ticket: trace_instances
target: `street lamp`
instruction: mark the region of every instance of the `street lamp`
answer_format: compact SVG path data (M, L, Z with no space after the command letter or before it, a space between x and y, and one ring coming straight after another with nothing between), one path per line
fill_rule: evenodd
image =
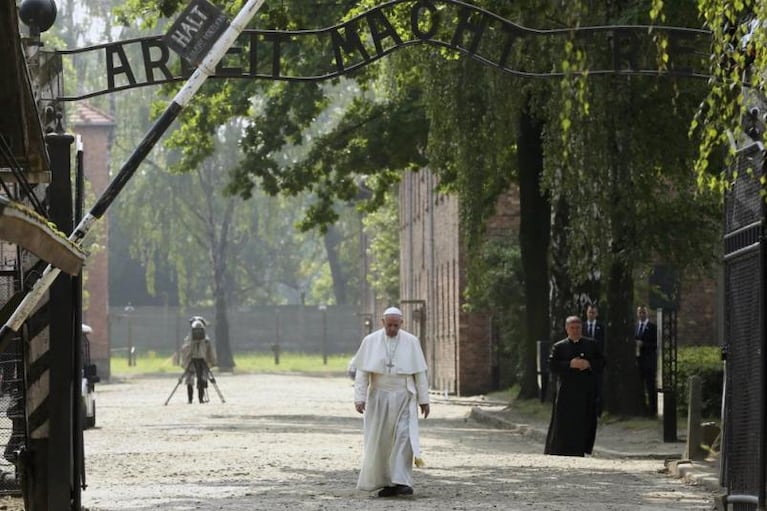
M364 335L368 335L372 332L373 322L373 313L358 313L356 314L364 319L362 321L363 325L363 329Z
M327 305L321 305L317 307L322 313L322 342L323 360L323 364L327 365L328 354L327 351Z
M274 361L275 365L279 365L280 361L280 315L278 307L275 311L275 341L272 345L272 349L274 356Z
M127 352L129 366L134 366L135 364L133 341L132 330L132 317L131 313L135 310L130 301L124 309L125 314L128 321L128 354Z

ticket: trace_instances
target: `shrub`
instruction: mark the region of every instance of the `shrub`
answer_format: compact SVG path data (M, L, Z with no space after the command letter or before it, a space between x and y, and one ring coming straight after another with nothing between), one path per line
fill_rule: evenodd
M678 348L677 401L677 407L678 413L686 415L688 411L689 385L689 377L696 375L701 378L702 396L702 418L719 419L721 414L721 410L723 383L723 367L720 348L716 346L698 346L696 347L682 347Z

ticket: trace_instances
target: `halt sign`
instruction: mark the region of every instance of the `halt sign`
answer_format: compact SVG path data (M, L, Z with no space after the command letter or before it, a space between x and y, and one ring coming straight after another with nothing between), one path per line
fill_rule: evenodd
M220 9L205 0L193 0L177 19L163 38L166 45L194 66L199 64L212 46L227 28L229 24L227 19Z

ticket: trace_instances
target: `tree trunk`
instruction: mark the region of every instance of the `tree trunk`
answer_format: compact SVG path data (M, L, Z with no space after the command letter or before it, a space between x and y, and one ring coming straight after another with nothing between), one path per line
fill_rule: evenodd
M632 194L633 172L630 147L633 134L630 125L625 124L625 119L631 119L631 84L623 80L615 79L611 88L612 98L610 102L612 106L611 127L608 131L607 144L610 170L608 215L610 219L610 253L607 288L607 300L608 304L605 347L607 363L605 385L606 412L621 416L634 416L643 414L640 378L636 361L636 349L633 337L634 299L634 263L633 248L637 242L638 219Z
M226 268L226 261L228 249L228 233L234 209L234 201L230 201L226 208L219 233L218 243L215 242L215 235L211 240L213 268L214 284L213 288L215 305L215 340L219 368L223 371L232 371L235 365L229 337L229 332L227 299L229 288L228 283L229 277Z
M617 163L616 178L613 179L613 202L611 208L611 255L608 272L607 291L607 314L605 355L607 362L605 388L605 408L609 413L621 416L635 416L643 413L640 379L636 359L636 349L633 337L634 295L633 261L630 255L632 246L636 241L636 216L629 205L631 198L623 196L625 187L618 184L628 182L624 173L631 171L624 168L626 164Z
M570 224L570 208L565 197L561 196L555 201L551 237L552 266L551 271L551 331L555 338L559 332L564 338L564 325L566 317L579 313L573 298L575 294L574 285L568 266L568 260L570 248L568 228Z
M340 235L336 227L331 225L328 228L324 236L324 242L333 283L333 290L337 305L345 305L347 302L347 277L343 270L343 267L339 258L338 249L341 239Z
M636 362L636 351L633 336L633 293L634 289L632 265L617 257L610 266L607 287L607 299L608 303L605 354L607 362L605 385L605 408L610 414L620 416L637 416L643 413L641 388L638 368Z
M218 365L221 371L232 371L235 365L229 339L229 329L226 298L222 293L216 292L215 305L215 330L216 352L218 360Z
M533 398L538 395L536 367L536 341L549 339L549 283L548 252L550 240L550 220L551 208L549 198L541 189L541 180L543 169L542 124L526 110L519 115L517 140L518 150L520 202L520 230L519 235L522 265L524 273L526 310L525 332L522 339L519 352L523 359L521 364L522 370L521 385L519 398Z

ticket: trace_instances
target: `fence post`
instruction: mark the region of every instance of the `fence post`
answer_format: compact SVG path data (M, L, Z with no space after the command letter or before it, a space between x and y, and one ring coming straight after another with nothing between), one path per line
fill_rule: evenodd
M701 429L702 407L702 387L701 378L697 375L689 377L688 423L687 430L687 442L684 458L692 460L701 460L705 459L705 453L701 446L702 436Z

